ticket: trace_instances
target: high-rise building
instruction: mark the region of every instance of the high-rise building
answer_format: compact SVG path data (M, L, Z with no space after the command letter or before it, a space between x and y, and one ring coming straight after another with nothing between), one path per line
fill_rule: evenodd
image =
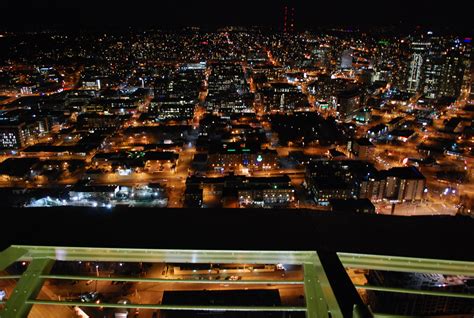
M411 46L412 51L412 55L411 60L409 67L409 71L407 85L407 91L413 93L417 92L422 86L422 68L424 60L424 57L429 49L431 43L426 41L421 41L419 42L413 42Z
M433 60L430 64L426 72L425 89L425 95L429 98L447 97L456 99L460 96L462 88L466 89L469 81L469 76L465 76L469 73L470 66L471 52L470 43L466 43L457 38L450 38L452 39L438 40L435 46L431 49Z
M465 38L462 40L463 50L463 54L464 72L461 89L466 91L466 97L469 97L469 91L472 96L474 92L471 88L471 85L474 85L474 66L472 62L472 38Z
M444 59L445 59L444 64L442 82L441 80L440 94L444 96L455 97L459 96L463 83L466 66L465 60L470 60L465 58L465 54L463 49L459 48L459 43L455 46L448 48Z
M470 47L467 43L463 43L458 39L450 39L433 36L431 32L413 41L411 45L412 54L408 72L407 85L407 91L413 93L422 93L426 99L437 99L443 97L457 98L461 91L462 86L466 81L466 71L469 67L470 61Z
M424 58L424 63L422 67L422 78L423 84L422 91L426 98L432 99L436 99L442 96L441 93L441 88L443 80L444 69L445 65L445 58L444 53L445 46L442 39L438 37L430 37L430 46Z

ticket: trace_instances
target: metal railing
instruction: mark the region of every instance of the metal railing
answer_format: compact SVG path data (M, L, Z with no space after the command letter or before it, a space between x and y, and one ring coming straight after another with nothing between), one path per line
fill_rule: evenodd
M45 246L20 246L14 245L0 253L0 271L4 271L9 266L16 262L29 262L26 270L20 275L3 275L0 279L18 279L17 285L0 312L0 318L27 317L33 305L68 306L165 310L223 311L294 312L304 312L308 318L325 317L359 317L374 316L387 317L391 315L373 313L363 304L355 289L361 289L388 292L474 299L474 295L468 294L365 285L353 285L344 268L444 274L474 276L474 263L468 262L359 254L341 253L329 257L324 253L313 251L238 251L216 250L166 250L144 249L55 247ZM226 306L149 304L129 303L125 304L111 303L88 303L64 300L48 300L36 299L46 279L83 281L87 280L106 281L118 281L138 283L215 284L216 281L187 279L170 279L139 277L115 277L49 274L55 261L128 262L159 263L264 264L277 264L300 265L303 269L303 280L225 280L229 286L241 286L246 284L259 285L301 285L304 290L305 306Z

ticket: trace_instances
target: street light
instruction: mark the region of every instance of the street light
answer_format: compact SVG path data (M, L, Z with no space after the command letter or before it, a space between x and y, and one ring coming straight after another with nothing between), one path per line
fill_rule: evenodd
M97 277L101 276L99 274L99 265L97 265L95 266L96 270L96 275ZM95 283L95 290L97 293L98 284L98 280L96 280Z

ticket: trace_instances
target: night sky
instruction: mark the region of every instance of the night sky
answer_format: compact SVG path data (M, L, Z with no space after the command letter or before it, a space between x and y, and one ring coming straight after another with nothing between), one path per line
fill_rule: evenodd
M275 28L281 26L284 1L278 0L271 1L267 0L215 1L204 0L198 1L118 0L0 0L1 11L0 26L9 29L24 29L54 27L73 29L87 28L98 29L106 27L170 27L193 26L216 27L226 25L261 25ZM419 25L426 27L448 28L466 33L472 32L474 25L472 21L472 0L452 0L448 1L422 0L400 0L396 1L378 0L360 0L356 1L338 0L309 0L305 1L285 1L291 6L295 7L297 28L302 29L339 25L346 26L366 26L393 25L404 28Z

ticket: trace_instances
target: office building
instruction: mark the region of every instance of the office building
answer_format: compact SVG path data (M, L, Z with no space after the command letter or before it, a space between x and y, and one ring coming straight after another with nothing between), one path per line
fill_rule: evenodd
M430 32L414 40L411 45L412 54L409 68L407 84L407 91L411 93L422 93L425 98L433 100L447 97L456 99L459 96L461 89L466 81L466 73L470 66L470 60L471 48L469 43L463 43L459 38L443 38L435 36Z
M208 168L211 170L215 170L223 172L230 171L234 171L243 172L257 170L267 170L277 167L278 163L278 155L276 150L266 149L262 149L257 145L248 145L237 143L211 143L208 154Z
M397 167L381 172L382 176L385 181L384 190L384 199L391 201L401 202L410 201L408 202L420 201L424 198L426 185L426 179L416 167L410 166L412 167Z
M323 205L327 205L330 199L346 199L371 198L367 193L366 184L377 177L378 173L374 166L368 162L356 160L322 160L311 162L307 167L305 180L307 188L317 203Z
M44 115L26 111L19 109L0 112L0 149L17 149L25 147L28 142L34 143L38 137L46 134L49 130L48 118Z
M369 139L365 138L358 138L360 139L350 140L347 147L350 153L356 158L360 160L372 160L374 152L375 146Z
M407 85L407 92L414 93L418 92L423 85L422 81L423 79L423 70L422 68L424 64L425 56L431 45L431 43L427 41L421 41L417 42L412 42L411 47L412 52L411 59L409 66L409 71Z
M361 93L355 89L353 90L342 91L337 94L337 99L338 105L337 109L339 117L344 120L348 119L352 119L352 117L357 110L361 107Z

